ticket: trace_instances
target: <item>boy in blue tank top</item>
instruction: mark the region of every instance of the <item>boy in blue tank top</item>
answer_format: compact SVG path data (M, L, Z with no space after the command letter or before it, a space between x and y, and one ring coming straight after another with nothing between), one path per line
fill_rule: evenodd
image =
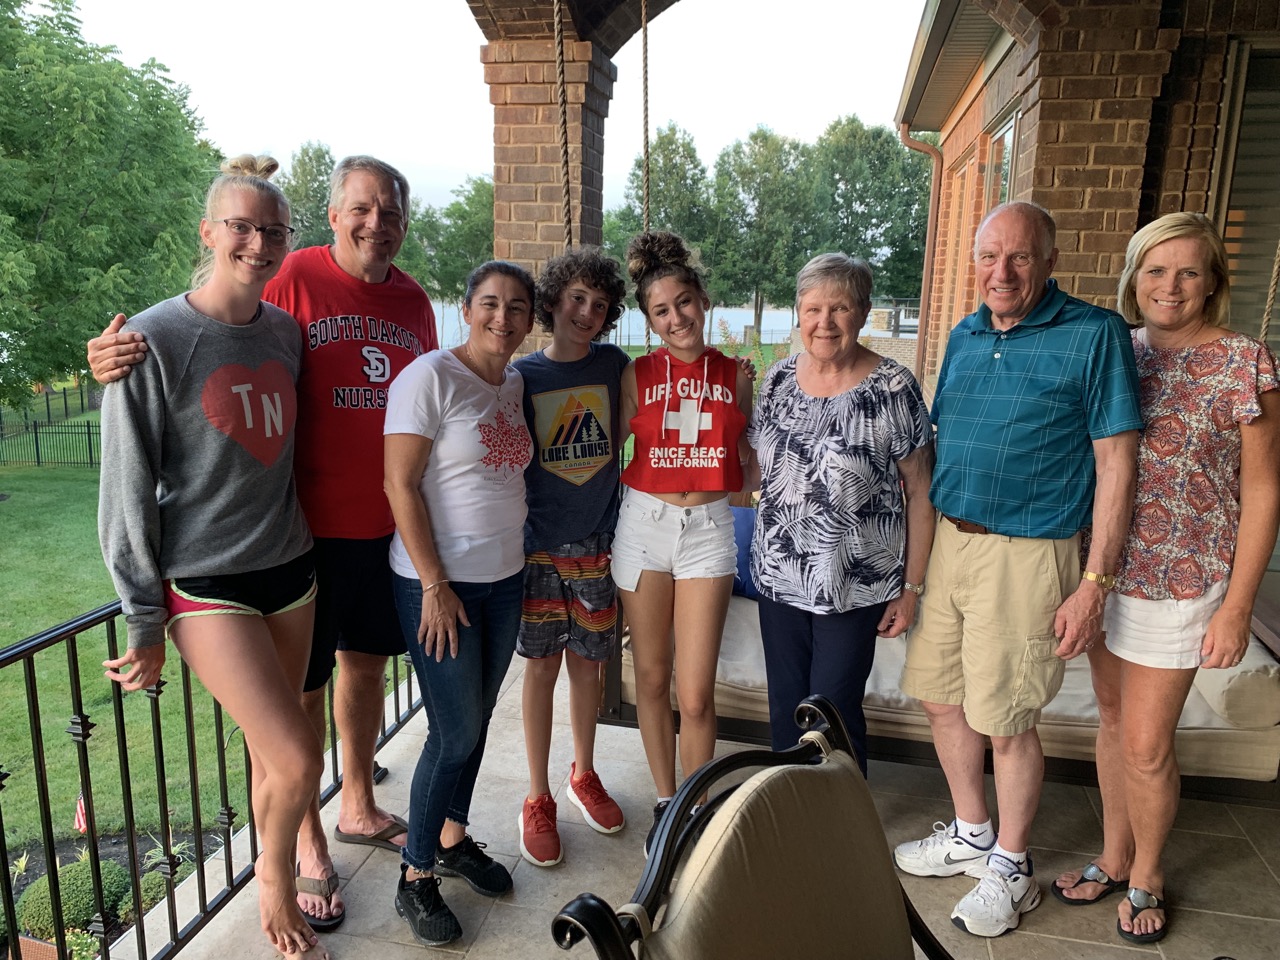
M594 248L583 248L550 260L537 283L536 320L553 335L551 345L515 362L525 381L524 414L534 438L535 456L526 471L528 517L526 522L524 595L517 650L525 659L522 710L531 787L519 817L522 856L534 865L551 866L563 858L548 772L554 692L562 661L567 664L574 756L566 794L594 830L610 834L623 829L625 817L594 771L594 742L602 669L617 648L618 610L615 587L610 572L610 551L619 505L619 398L621 373L631 360L613 344L600 343L621 317L625 283L619 265Z

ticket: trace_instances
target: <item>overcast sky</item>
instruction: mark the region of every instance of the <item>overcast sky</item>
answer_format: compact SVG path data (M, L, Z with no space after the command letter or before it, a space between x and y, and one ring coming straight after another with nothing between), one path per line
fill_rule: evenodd
M206 136L226 153L270 153L287 166L294 151L309 139L328 144L336 158L351 153L372 153L405 171L417 196L439 207L467 176L492 174L492 112L479 58L484 38L464 0L375 0L363 4L330 0L261 0L249 6L196 5L170 0L79 0L84 37L93 43L118 46L121 59L134 66L152 57L167 66L171 77L191 89L190 103L203 122ZM891 126L925 0L681 0L650 23L650 132L672 120L691 132L708 169L722 149L760 125L811 142L837 117L853 113L866 123ZM643 144L640 41L638 33L614 58L619 74L606 126L605 206L621 204L627 175Z

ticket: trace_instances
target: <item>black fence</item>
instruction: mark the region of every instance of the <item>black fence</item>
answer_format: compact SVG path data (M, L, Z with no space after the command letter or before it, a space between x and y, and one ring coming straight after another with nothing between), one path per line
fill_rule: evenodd
M18 466L22 465L31 466L61 465L94 467L101 463L101 433L99 423L86 420L45 425L38 421L28 422L25 429L0 438L0 465Z
M39 423L49 425L63 422L100 408L103 387L95 382L82 383L77 386L52 389L37 394L26 408L16 409L0 406L0 439L30 430L33 424Z
M60 960L85 955L86 939L99 960L130 954L141 960L166 960L180 951L252 878L259 845L250 803L250 758L237 728L176 656L165 671L172 679L129 695L102 676L101 660L119 656L118 600L0 651L0 958L47 954L30 936L52 943ZM407 662L394 657L379 746L397 733L422 706ZM337 741L333 732L331 683L326 771L321 783L322 805L340 790Z

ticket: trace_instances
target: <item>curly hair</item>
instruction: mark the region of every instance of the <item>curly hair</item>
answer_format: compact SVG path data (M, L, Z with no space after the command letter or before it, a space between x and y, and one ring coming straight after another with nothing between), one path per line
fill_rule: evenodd
M705 298L706 292L701 273L694 256L679 236L669 232L650 232L639 234L630 241L627 250L627 267L629 274L636 286L636 298L642 312L648 317L648 295L651 285L658 280L672 277L693 287Z
M609 301L605 322L593 340L603 340L615 327L624 310L622 302L626 291L625 281L619 264L596 247L583 247L566 253L548 261L536 283L536 318L540 326L549 332L554 329L553 310L567 287L577 280L605 295Z

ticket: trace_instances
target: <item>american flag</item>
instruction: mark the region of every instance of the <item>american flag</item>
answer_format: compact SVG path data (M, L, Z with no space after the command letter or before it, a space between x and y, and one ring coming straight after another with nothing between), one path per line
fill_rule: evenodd
M87 832L88 828L86 810L83 793L81 792L78 796L76 804L74 820L74 827L79 833L83 834Z

